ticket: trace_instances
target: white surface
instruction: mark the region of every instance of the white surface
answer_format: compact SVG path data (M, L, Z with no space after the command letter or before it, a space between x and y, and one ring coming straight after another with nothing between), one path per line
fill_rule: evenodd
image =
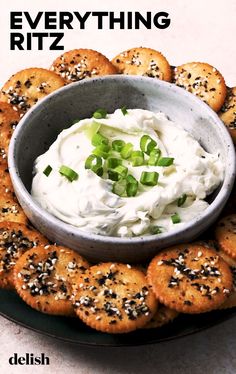
M162 52L173 66L192 61L201 61L210 63L220 70L226 80L227 84L231 86L236 85L236 78L234 70L236 53L235 41L233 37L236 33L236 2L232 0L223 1L217 0L181 0L177 1L171 0L146 0L142 2L135 0L121 0L117 1L103 0L68 0L53 0L47 1L33 0L1 0L0 13L1 45L0 55L1 59L0 80L0 85L6 81L10 75L21 69L33 66L48 67L56 56L61 55L61 51L9 51L9 36L10 32L9 15L10 11L29 11L32 16L41 10L46 11L80 11L83 15L85 11L138 11L142 12L151 11L155 14L159 11L165 11L169 13L172 21L170 26L166 29L160 30L156 28L149 30L143 28L139 30L108 30L106 26L105 30L97 30L97 24L95 19L88 22L88 27L84 30L75 29L78 23L74 23L75 30L66 30L64 39L65 51L76 48L91 48L99 51L111 58L123 50L133 47L142 46L154 48ZM43 31L43 28L35 30Z
M0 11L1 46L0 53L1 60L0 79L0 85L4 83L10 75L19 70L27 67L36 66L48 67L52 61L61 52L37 51L9 51L9 12L15 10L37 11L42 10L81 11L94 10L119 11L124 10L149 11L168 11L173 22L168 29L162 30L155 29L151 30L121 31L96 30L96 25L90 22L88 30L67 30L64 39L65 50L76 48L91 48L96 49L111 58L122 50L140 45L154 48L161 51L173 65L194 61L205 61L217 67L224 76L228 85L232 86L236 85L235 65L236 57L236 48L234 38L236 34L236 4L235 0L222 1L218 0L177 0L146 0L142 2L135 0L121 0L117 1L105 0L69 0L53 0L47 1L33 0L1 0ZM121 374L151 373L201 374L205 372L209 374L235 374L236 362L235 342L236 328L236 319L228 321L202 333L173 342L168 342L161 345L124 349L118 348L110 349L100 348L76 347L36 334L18 326L0 317L0 372L6 374L17 373L25 373L90 374L110 373ZM51 358L51 366L45 371L45 367L10 367L7 360L15 352L22 354L29 352L39 353L43 352Z
M0 317L1 340L0 367L0 374L56 374L168 374L235 374L236 362L235 346L236 324L236 319L228 321L220 325L200 333L174 341L141 347L136 347L114 348L73 346L35 333L18 326ZM36 354L43 352L50 357L50 366L17 366L11 367L8 363L8 359L16 351L22 355L28 352L33 352Z

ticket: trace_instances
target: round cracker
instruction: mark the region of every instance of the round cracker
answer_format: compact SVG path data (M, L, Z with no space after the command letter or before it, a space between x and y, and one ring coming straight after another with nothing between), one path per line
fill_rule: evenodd
M215 234L216 239L218 242L220 249L225 252L230 256L235 259L236 259L236 214L232 214L222 218L216 225Z
M65 82L62 77L55 73L49 70L41 68L29 68L20 71L10 77L8 81L4 85L1 90L0 95L0 100L9 103L13 108L13 109L19 113L21 117L34 105L41 99L52 92L64 86Z
M159 52L153 49L140 47L141 48L133 48L125 51L121 53L112 59L113 65L117 68L118 72L122 74L135 75L148 76L146 77L156 78L167 81L171 81L171 68L166 58Z
M209 311L217 308L227 299L232 287L232 276L230 268L214 250L203 246L196 243L176 246L163 251L154 258L149 265L147 275L149 283L152 287L155 294L161 303L179 312L188 313L200 313Z
M40 245L44 245L48 243L47 239L38 232L28 225L18 223L10 222L1 222L0 225L0 287L14 289L13 272L14 267L16 262L25 252L33 247Z
M6 195L13 199L16 199L13 186L11 180L8 167L7 166L5 163L0 163L0 178L1 182L0 187L0 194L1 196Z
M236 144L236 87L232 87L234 88L229 88L227 92L227 96L225 101L219 113L218 113L221 120L223 121L227 128L235 144Z
M220 250L219 253L219 254L223 259L230 267L232 273L233 279L233 287L231 293L230 292L228 299L218 308L221 309L226 309L236 307L236 260L235 260L229 256L224 252Z
M8 152L9 143L14 130L16 127L20 119L19 113L14 110L13 109L11 105L5 102L0 102L0 147L5 154L9 153Z
M152 318L144 327L146 329L155 328L159 328L173 321L179 314L178 312L165 306L166 305L159 305L158 309L154 316Z
M71 283L75 276L85 271L89 266L88 262L84 259L76 252L61 246L48 245L44 247L36 247L31 249L21 256L14 267L14 284L17 292L24 301L33 308L47 314L70 316L74 315L71 299Z
M94 50L88 49L75 49L66 52L57 58L52 64L51 69L65 79L66 83L70 83L78 81L87 78L93 78L99 76L109 75L117 73L116 69L110 61L102 54Z
M77 279L73 287L73 302L75 307L75 311L78 317L89 326L97 330L110 333L124 333L135 330L144 326L152 317L156 311L157 307L157 301L153 293L149 287L145 276L143 272L128 265L113 263L104 263L93 266Z
M22 223L26 224L28 223L28 219L20 205L16 200L15 197L5 193L1 195L0 196L0 222L7 221Z
M179 66L174 69L174 75L173 79L175 84L183 88L192 93L198 97L206 103L214 110L218 112L222 106L224 102L226 97L227 91L226 85L223 77L219 71L215 68L207 63L195 62L191 62Z

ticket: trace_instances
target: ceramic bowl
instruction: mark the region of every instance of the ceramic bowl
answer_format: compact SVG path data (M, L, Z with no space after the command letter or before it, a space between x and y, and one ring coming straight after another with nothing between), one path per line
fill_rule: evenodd
M9 163L10 173L16 194L26 214L38 230L51 240L74 249L92 261L103 261L107 260L116 261L137 262L149 259L161 249L182 242L187 242L195 239L209 227L217 219L227 200L233 185L235 174L235 151L230 137L225 127L216 114L205 103L186 91L172 84L155 79L135 76L126 76L116 75L86 80L65 86L43 99L26 114L15 131L11 141L9 153ZM170 119L179 123L190 133L194 136L207 151L212 152L219 150L223 163L227 165L223 183L212 196L210 206L195 218L181 227L170 232L157 235L143 236L132 238L123 238L102 236L88 233L61 221L44 210L33 200L30 194L33 164L35 159L47 150L59 133L76 119L91 117L93 112L98 108L105 108L109 113L123 106L146 109L156 112L163 111Z

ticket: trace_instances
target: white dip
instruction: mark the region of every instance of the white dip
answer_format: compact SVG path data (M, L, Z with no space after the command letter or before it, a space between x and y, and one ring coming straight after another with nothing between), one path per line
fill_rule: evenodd
M91 143L91 137L87 133L95 118L81 120L69 128L61 132L48 151L36 159L31 193L35 200L46 210L58 218L87 232L110 236L135 236L153 233L159 227L161 232L172 230L184 224L200 214L209 205L204 199L219 185L223 178L223 166L218 153L212 154L207 153L191 135L176 124L171 121L162 113L153 113L149 111L139 109L129 110L125 116L119 108L112 114L108 114L105 119L95 119L96 123L100 123L99 133L109 139L109 144L118 139L134 144L134 150L140 150L140 138L147 133L157 144L156 148L161 149L161 157L174 157L173 165L167 167L147 165L149 156L145 154L146 165L140 166L132 166L131 160L123 160L122 163L139 182L138 192L134 197L119 196L112 192L114 181L107 179L106 164L104 159L104 174L101 178L91 170L85 168L85 161L95 148ZM140 176L143 171L159 173L158 184L152 187L146 186L140 183ZM72 182L58 172L62 164L77 172L80 177ZM178 206L177 201L184 193L188 196L183 205ZM47 177L44 172L48 165L53 169ZM176 214L180 223L173 223L172 217ZM113 157L120 157L120 153L113 153Z

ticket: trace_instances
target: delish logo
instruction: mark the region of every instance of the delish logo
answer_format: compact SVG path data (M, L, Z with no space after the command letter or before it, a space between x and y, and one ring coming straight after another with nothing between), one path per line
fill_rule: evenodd
M9 359L9 364L12 365L49 365L50 363L49 357L48 357L43 353L40 354L42 355L37 356L32 353L27 353L23 356L18 356L17 352L16 354L15 352Z

